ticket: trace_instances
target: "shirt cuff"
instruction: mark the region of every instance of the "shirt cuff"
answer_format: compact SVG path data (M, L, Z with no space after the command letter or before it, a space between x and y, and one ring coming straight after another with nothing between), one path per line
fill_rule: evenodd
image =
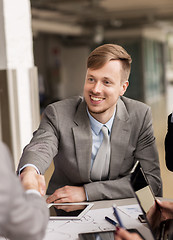
M84 186L84 188L86 196L86 200L89 201L88 195L86 190Z
M41 195L37 190L33 189L29 189L24 192L27 194L35 194L41 196Z
M26 164L21 168L19 170L19 174L18 174L20 177L20 174L24 168L28 167L29 166L34 167L32 168L36 168L35 169L39 175L40 173L39 169L34 165L32 164Z

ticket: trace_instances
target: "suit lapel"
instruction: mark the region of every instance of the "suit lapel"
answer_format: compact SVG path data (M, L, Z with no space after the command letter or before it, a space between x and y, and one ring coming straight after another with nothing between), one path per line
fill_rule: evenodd
M116 113L113 124L111 135L111 153L110 172L110 179L117 177L119 174L120 167L124 158L125 154L129 141L129 139L131 131L131 126L130 122L129 115L123 102L120 98L117 103Z
M77 160L80 176L81 174L81 178L84 182L88 182L90 178L91 159L92 145L92 135L91 130L90 123L87 112L86 111L86 104L83 100L83 102L81 102L79 106L75 116L74 121L76 124L75 128L74 126L73 129L74 138L76 153Z

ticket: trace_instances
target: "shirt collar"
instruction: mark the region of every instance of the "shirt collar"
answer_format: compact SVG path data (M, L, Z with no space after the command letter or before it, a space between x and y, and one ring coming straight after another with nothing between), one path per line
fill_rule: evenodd
M103 125L104 125L108 128L109 132L109 134L111 133L112 125L113 125L113 121L115 116L116 111L116 107L115 110L112 117L111 117L109 121L104 124L101 123L91 116L91 115L88 110L88 106L87 108L87 112L90 120L91 128L97 136L99 134L101 129L102 129Z

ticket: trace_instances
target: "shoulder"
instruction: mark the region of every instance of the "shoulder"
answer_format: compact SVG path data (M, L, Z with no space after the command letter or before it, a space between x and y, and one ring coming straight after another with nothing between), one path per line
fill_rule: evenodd
M58 122L60 121L66 123L74 119L74 117L78 111L79 107L85 105L85 101L84 101L83 97L79 96L76 97L74 97L62 100L51 104L47 106L43 114L43 116L42 120L46 120L48 119L52 121Z
M151 107L146 104L142 102L125 97L121 97L120 100L121 109L122 107L126 113L129 117L129 118L135 120L136 118L136 121L141 122L145 119L148 119L149 122L152 118Z
M49 109L54 108L56 110L65 112L66 111L71 111L75 110L79 106L82 101L83 103L83 97L79 96L74 97L69 98L56 102L55 102L47 106L46 110Z
M131 99L123 96L120 98L121 100L129 111L133 109L133 111L135 110L139 110L141 111L151 109L149 108L151 107L146 104L137 100Z

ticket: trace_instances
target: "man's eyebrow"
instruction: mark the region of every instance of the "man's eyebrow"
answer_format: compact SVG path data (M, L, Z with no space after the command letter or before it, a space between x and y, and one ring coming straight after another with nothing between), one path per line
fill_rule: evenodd
M103 77L104 80L107 80L112 81L112 78L110 77Z
M93 77L95 76L91 74L87 74L88 76Z
M110 77L105 76L100 79L105 80L107 80L111 81L112 80L111 77ZM92 74L88 73L87 76L88 77L97 78Z

